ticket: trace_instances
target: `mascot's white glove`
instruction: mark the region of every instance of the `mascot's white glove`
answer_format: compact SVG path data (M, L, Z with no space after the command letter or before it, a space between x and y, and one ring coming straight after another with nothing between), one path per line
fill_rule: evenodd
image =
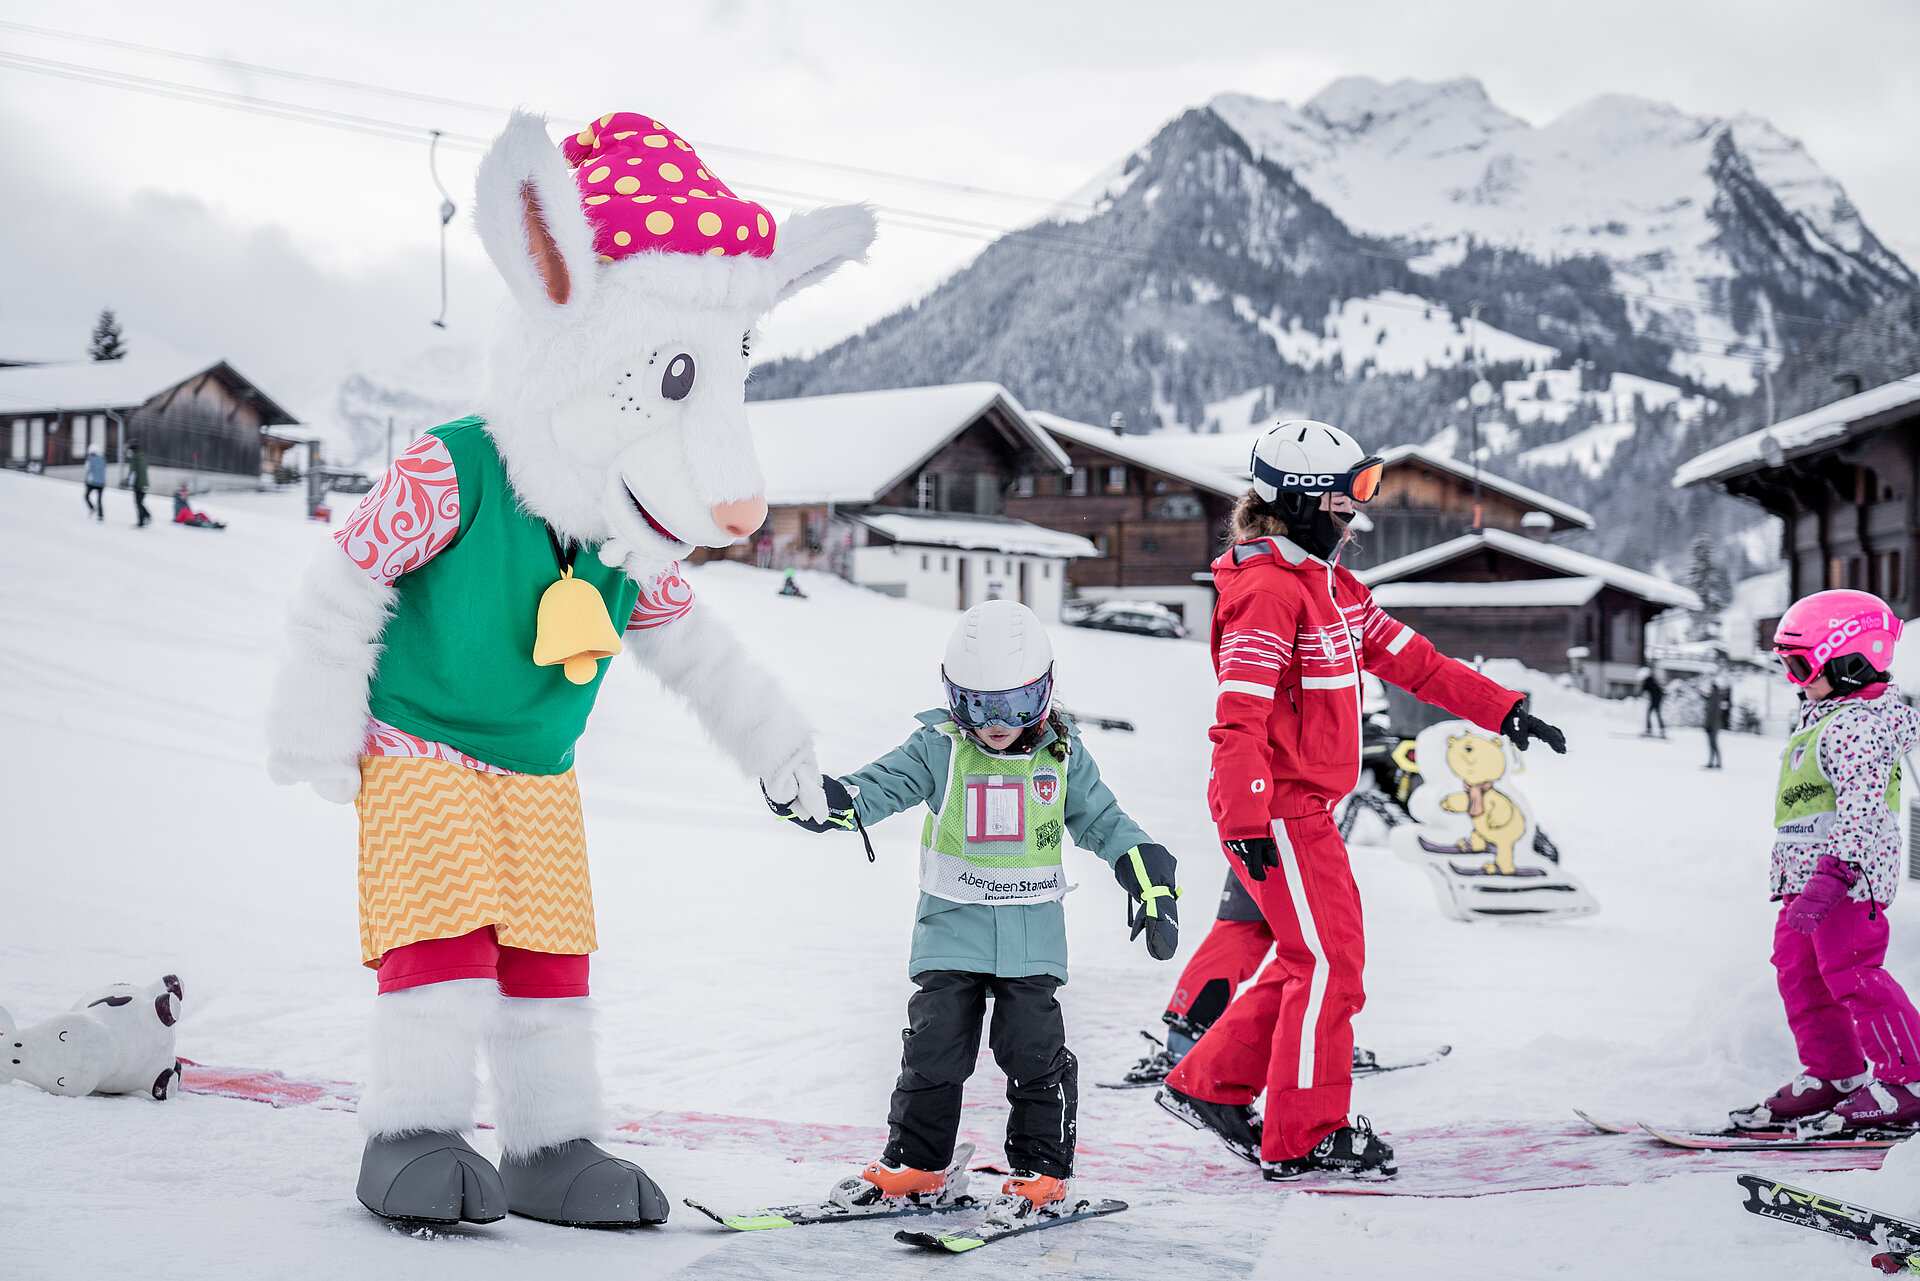
M711 738L747 774L758 779L772 801L792 804L798 814L823 822L829 815L809 724L768 672L748 657L732 633L697 602L685 616L663 626L627 632L626 648L669 689L684 698Z
M269 775L279 784L308 782L323 799L342 804L354 801L361 783L359 757L367 732L368 686L378 660L378 642L396 594L392 586L375 582L339 549L329 544L311 562L290 604L288 643L273 689L267 725Z
M759 780L770 802L789 805L801 817L823 822L830 814L813 745L810 739L787 760Z

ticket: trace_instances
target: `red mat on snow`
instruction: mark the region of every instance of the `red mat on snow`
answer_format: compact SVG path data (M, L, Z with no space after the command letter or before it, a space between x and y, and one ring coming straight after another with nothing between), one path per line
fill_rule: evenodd
M1389 1183L1311 1182L1288 1184L1289 1190L1356 1195L1459 1197L1633 1183L1683 1173L1752 1172L1785 1180L1799 1172L1878 1168L1886 1152L1874 1149L1708 1152L1682 1150L1646 1137L1598 1133L1575 1121L1567 1123L1535 1122L1499 1127L1443 1127L1381 1131L1394 1145L1401 1172ZM636 1145L785 1156L788 1160L863 1166L886 1142L883 1128L798 1122L698 1112L659 1111L618 1123L612 1135ZM1103 1189L1122 1185L1224 1196L1266 1188L1257 1169L1210 1145L1195 1148L1191 1131L1167 1117L1166 1130L1188 1141L1177 1143L1082 1142L1075 1175ZM300 1082L273 1071L211 1067L184 1061L184 1089L190 1093L271 1104L354 1111L360 1087L350 1082ZM985 1161L998 1151L998 1135L966 1131Z

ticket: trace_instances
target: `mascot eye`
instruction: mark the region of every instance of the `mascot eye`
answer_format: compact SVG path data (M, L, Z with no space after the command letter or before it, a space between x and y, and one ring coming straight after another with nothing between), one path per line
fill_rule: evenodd
M743 359L750 359L751 335L751 331L743 333L741 347L741 354Z
M661 394L666 400L676 401L683 400L690 392L695 382L695 365L692 357L684 352L675 356L669 364L661 382Z

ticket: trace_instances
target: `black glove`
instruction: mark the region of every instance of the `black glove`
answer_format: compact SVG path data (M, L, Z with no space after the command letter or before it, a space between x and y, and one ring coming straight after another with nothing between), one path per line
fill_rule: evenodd
M1176 862L1172 854L1159 844L1145 843L1132 848L1114 864L1116 878L1132 898L1129 907L1130 941L1145 932L1149 954L1156 960L1171 959L1178 947L1177 899L1181 892L1175 884Z
M1560 729L1531 715L1528 709L1529 697L1523 696L1511 709L1501 727L1501 733L1523 751L1527 750L1535 736L1559 754L1566 754L1565 735Z
M829 816L824 820L809 819L796 813L791 802L775 802L767 795L763 786L762 791L769 807L778 818L790 821L810 832L853 831L858 825L853 799L846 787L835 777L822 775L822 784L829 810Z
M1230 853L1241 860L1253 880L1264 882L1267 868L1278 868L1279 862L1276 842L1270 835L1243 839L1225 841L1224 845Z

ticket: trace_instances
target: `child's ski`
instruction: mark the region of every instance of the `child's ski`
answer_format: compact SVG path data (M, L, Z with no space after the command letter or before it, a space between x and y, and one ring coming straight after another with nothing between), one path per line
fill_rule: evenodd
M1788 1130L1770 1134L1742 1131L1734 1135L1704 1134L1664 1130L1642 1124L1641 1130L1662 1142L1678 1147L1702 1151L1780 1151L1890 1148L1914 1135L1914 1130L1864 1129L1831 1136L1803 1138Z
M895 1233L895 1240L921 1248L951 1253L962 1253L1013 1236L1124 1211L1129 1207L1126 1202L1108 1199L1095 1202L1081 1201L1076 1205L1073 1213L1042 1217L1014 1226L1001 1226L983 1222L954 1232L938 1233L902 1230Z
M1884 1271L1892 1273L1912 1268L1916 1257L1920 1257L1920 1224L1900 1219L1868 1208L1749 1174L1737 1175L1738 1182L1748 1193L1743 1207L1750 1213L1879 1247L1884 1252L1873 1260Z
M1682 1136L1692 1139L1735 1139L1744 1137L1760 1139L1794 1139L1794 1133L1785 1123L1761 1127L1732 1127L1708 1131L1687 1130L1678 1128L1658 1127L1660 1133ZM1650 1129L1643 1123L1636 1122L1626 1123L1603 1120L1575 1107L1574 1114L1603 1133L1644 1135Z
M721 1212L690 1198L685 1198L684 1203L725 1227L738 1231L756 1231L833 1222L933 1215L957 1210L978 1208L980 1203L972 1197L963 1196L946 1203L927 1205L884 1201L871 1206L848 1207L829 1202L771 1207L731 1214Z

